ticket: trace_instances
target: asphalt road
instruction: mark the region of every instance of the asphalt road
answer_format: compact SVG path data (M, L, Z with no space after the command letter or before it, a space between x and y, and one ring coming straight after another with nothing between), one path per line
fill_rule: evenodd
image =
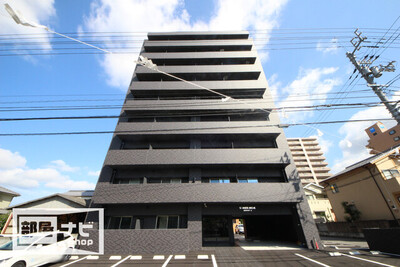
M343 251L339 252L342 256L330 256L328 251L314 251L302 249L294 250L256 250L246 251L239 247L223 247L221 248L211 248L206 250L179 255L104 255L92 257L85 256L75 257L66 262L50 265L48 266L69 266L73 267L84 266L152 266L172 267L195 266L223 267L228 266L239 267L250 266L248 267L269 266L400 266L400 257L380 254L374 255L367 251L359 251L361 255L348 255L354 250Z

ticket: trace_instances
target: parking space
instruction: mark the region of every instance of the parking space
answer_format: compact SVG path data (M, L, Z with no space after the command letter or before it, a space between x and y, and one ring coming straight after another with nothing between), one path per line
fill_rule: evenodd
M73 267L80 266L136 266L181 267L185 266L202 267L240 267L247 266L251 267L272 266L366 266L400 266L400 258L393 255L377 254L374 255L367 251L356 251L336 252L335 256L331 256L329 251L313 251L304 249L290 250L245 250L239 247L214 247L202 251L192 252L187 254L165 255L110 255L73 257L68 261L50 266L69 266Z
M73 256L69 261L51 265L52 266L66 267L68 266L75 267L82 266L80 267L93 265L100 266L146 266L151 267L156 266L158 267L163 266L167 266L171 267L175 266L212 267L217 266L215 258L215 255L202 252L200 253L195 253L171 255L111 255L89 256Z

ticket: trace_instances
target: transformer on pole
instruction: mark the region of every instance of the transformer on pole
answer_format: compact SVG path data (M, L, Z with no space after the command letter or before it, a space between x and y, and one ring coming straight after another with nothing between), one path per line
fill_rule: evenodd
M379 85L375 83L374 78L378 78L382 76L383 71L391 72L395 71L394 64L393 66L394 60L385 66L381 65L377 66L370 66L373 61L371 61L372 57L371 56L368 60L366 55L363 60L357 61L355 53L357 51L362 47L361 43L367 39L366 37L362 37L360 31L359 33L357 28L355 31L356 36L350 41L354 47L353 53L347 52L346 55L361 75L367 82L367 85L372 88L372 89L386 107L398 124L400 124L400 113L397 106L397 103L391 104L382 90L386 85Z

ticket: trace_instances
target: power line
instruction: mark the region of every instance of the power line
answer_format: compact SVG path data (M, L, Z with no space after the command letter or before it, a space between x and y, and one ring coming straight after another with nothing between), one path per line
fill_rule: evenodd
M117 99L74 99L52 100L44 100L22 101L6 101L0 102L0 105L9 104L43 103L47 103L82 102L113 102L117 101L121 102L127 99L123 98L119 98ZM328 101L326 100L343 99L341 98L332 97L320 98L312 98L294 99L290 99L292 98L305 97L303 96L289 95L286 100L282 100L276 101L257 98L251 98L252 94L246 95L240 95L240 99L253 99L262 100L258 103L294 102L317 101L321 100ZM155 101L174 100L193 100L193 97L181 97L165 98L157 99L149 97L150 98L134 98L134 100L139 101L147 101L151 100ZM196 99L196 101L203 101L198 105L203 104L213 104L216 102L208 102L205 100L220 99L217 95L215 98L202 98L201 96ZM348 99L376 98L375 95L367 95L363 96L345 97ZM307 96L320 95L325 95L323 94L310 94ZM239 96L234 98L239 99ZM196 102L191 104L196 105ZM400 96L400 95L392 95L395 96Z
M170 131L177 132L183 131L217 129L223 129L246 128L273 127L285 128L293 126L304 126L314 124L328 124L345 123L352 122L350 123L370 121L375 121L379 120L380 121L392 120L394 119L382 118L376 119L370 119L350 120L319 122L316 123L314 122L299 123L287 124L263 125L259 126L252 125L246 126L217 127L208 127L181 129L176 129L150 130L152 129L146 130L118 131L90 131L68 132L54 132L32 133L4 133L0 134L0 136L38 136L61 135L75 135L98 134L121 134L144 133L166 132Z
M97 105L75 106L44 106L22 107L1 107L0 112L28 111L67 110L92 109L116 109L114 108L122 109L120 108L127 109L131 108L135 109L144 108L148 108L148 104L143 103L143 105L136 104L112 105ZM364 103L360 102L356 103L334 104L324 104L303 106L299 106L273 107L265 107L266 109L271 110L277 110L299 108L311 108L328 107L351 106L368 106L387 103L395 103L398 101L388 101L384 102L368 102ZM182 103L178 105L181 107L208 107L214 105L219 107L222 105L230 106L233 102L221 102L195 103ZM176 107L177 103L165 103L163 104L158 104L156 108ZM243 101L238 102L243 105L261 104L265 104L269 102L260 103L260 102ZM253 106L248 107L243 109L263 109ZM272 104L272 101L268 103Z

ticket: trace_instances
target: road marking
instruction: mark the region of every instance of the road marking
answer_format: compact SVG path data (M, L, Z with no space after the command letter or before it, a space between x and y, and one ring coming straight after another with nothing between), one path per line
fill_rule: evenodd
M80 261L81 261L87 258L88 257L90 256L87 256L80 259L76 259L78 260L73 261L61 266L62 267L68 266Z
M350 251L349 254L352 255L360 255L362 254L358 251Z
M295 253L295 255L303 258L310 261L320 265L322 266L329 267L331 266L325 264L312 259L304 256L300 254Z
M329 252L329 255L332 256L340 256L343 255L339 252Z
M93 255L91 255L86 258L89 260L98 260L99 258L99 256L95 255L91 256Z
M372 263L379 265L390 267L395 267L394 265L390 265L382 263L375 261L365 259L358 257L353 256L345 254L341 254L344 256L350 257L356 259Z
M199 255L198 254L197 259L204 260L209 259L208 255Z
M211 255L213 266L214 267L218 267L215 256L214 254Z
M79 259L79 256L71 256L69 260L75 260Z
M186 256L184 255L176 255L175 254L174 259L186 259Z
M131 256L130 259L131 260L141 260L142 258L142 256L140 255L133 255L135 256Z
M112 255L114 256L110 256L109 259L110 260L121 260L122 257L120 256Z
M119 261L110 267L114 267L117 266L125 261L132 256L130 255L128 256L123 259Z
M164 260L165 258L165 256L163 255L155 255L153 258L153 260Z
M170 255L167 259L162 266L162 267L166 267L171 259L172 259L173 255Z

